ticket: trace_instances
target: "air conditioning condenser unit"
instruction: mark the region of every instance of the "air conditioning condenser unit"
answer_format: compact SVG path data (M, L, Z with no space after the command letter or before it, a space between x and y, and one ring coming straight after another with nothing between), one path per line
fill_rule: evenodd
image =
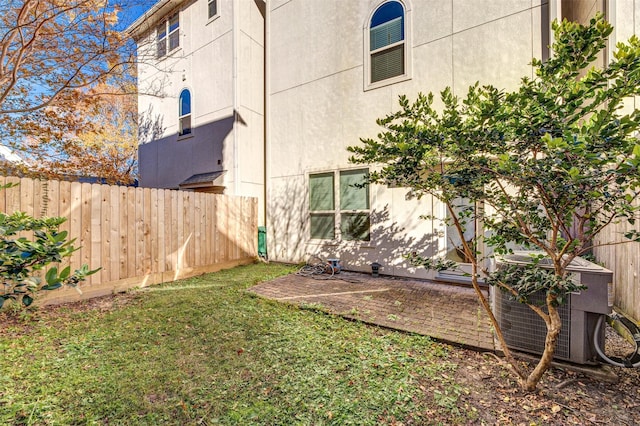
M576 258L569 266L568 271L574 281L586 287L586 289L578 292L571 293L563 305L559 306L562 328L558 340L554 358L580 364L597 364L597 354L593 344L593 338L600 315L611 313L609 295L612 288L612 271L581 258ZM544 350L547 329L543 320L525 304L513 300L512 296L495 288L494 295L494 310L508 347L512 349L541 355ZM506 265L524 266L532 262L532 255L537 256L539 252L516 252L496 259L496 267L500 268ZM545 306L545 295L541 292L530 297L531 302L540 306ZM554 269L548 258L542 258L538 264L541 268ZM600 333L603 339L605 333Z

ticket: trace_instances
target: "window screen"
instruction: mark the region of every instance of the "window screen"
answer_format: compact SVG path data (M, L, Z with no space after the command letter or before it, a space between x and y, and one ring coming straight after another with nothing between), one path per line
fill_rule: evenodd
M370 241L370 213L369 188L365 180L368 174L368 169L343 171L339 173L333 172L309 175L310 239L336 239L336 229L340 229L340 239L347 240ZM335 177L339 177L339 187L335 186Z
M318 174L310 175L309 186L310 220L311 239L335 239L335 212L334 189L334 173Z
M370 241L370 217L368 213L341 213L341 234L343 240L349 240Z
M310 210L312 211L333 210L335 205L334 202L334 180L333 173L324 173L322 174L310 175Z
M179 16L177 13L171 17L169 21L169 52L179 47Z
M368 210L369 208L368 185L365 184L365 180L368 173L368 170L355 170L351 171L344 171L340 173L340 206L341 210Z
M179 13L176 13L167 20L162 22L163 23L156 28L156 50L157 58L162 58L169 52L179 47Z
M340 174L340 223L341 235L343 240L354 240L369 241L370 237L369 191L369 187L366 183L366 178L368 174L368 169L358 170L342 171Z
M166 23L164 22L159 26L157 28L157 37L156 41L157 49L157 57L160 58L166 55L166 34L167 36L166 29Z
M371 82L375 82L400 75L404 74L404 46L400 45L372 55L371 58Z
M312 213L310 217L310 221L311 239L335 239L335 217L333 213L328 214L320 213Z
M373 51L404 40L403 19L402 17L398 17L375 27L371 28L370 33L370 50Z

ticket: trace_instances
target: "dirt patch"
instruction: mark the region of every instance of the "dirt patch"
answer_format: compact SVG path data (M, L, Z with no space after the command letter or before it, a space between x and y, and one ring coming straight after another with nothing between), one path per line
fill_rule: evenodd
M455 348L450 353L451 361L459 365L454 380L460 384L462 389L458 398L458 408L467 411L476 409L477 417L476 424L525 425L537 424L544 425L640 425L640 369L611 369L619 379L614 384L583 373L562 368L553 368L547 372L535 392L527 393L520 390L515 382L514 376L505 363L492 354L480 353L464 349Z
M14 311L8 308L0 313L0 336L5 336L9 333L16 335L27 334L37 322L49 323L53 320L59 320L72 317L80 313L86 312L90 311L97 314L106 313L122 307L135 301L138 296L134 293L118 293L118 294L103 296L80 301L56 305L49 305L31 310Z

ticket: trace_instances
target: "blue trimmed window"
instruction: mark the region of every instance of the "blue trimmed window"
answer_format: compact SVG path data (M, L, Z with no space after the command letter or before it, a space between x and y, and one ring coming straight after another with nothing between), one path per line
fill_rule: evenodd
M396 1L390 1L381 5L374 13L371 19L369 30L370 78L370 82L373 83L405 74L405 13L403 5Z
M187 89L183 89L180 94L179 99L179 136L190 134L192 130L191 125L191 92Z

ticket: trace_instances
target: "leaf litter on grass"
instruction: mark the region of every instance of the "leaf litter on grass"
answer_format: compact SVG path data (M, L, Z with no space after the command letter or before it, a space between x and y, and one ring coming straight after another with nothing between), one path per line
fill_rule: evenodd
M358 424L542 424L546 425L597 424L640 425L637 402L640 398L638 371L622 371L619 384L603 383L577 373L554 369L545 378L538 392L526 394L519 391L510 373L491 356L434 342L425 337L392 331L342 319L319 310L301 309L257 298L243 291L264 276L272 277L294 270L276 265L254 265L169 284L172 290L132 292L59 307L43 308L27 323L4 318L0 334L0 347L6 350L0 364L6 378L0 390L0 422L11 424L95 423L162 424Z

